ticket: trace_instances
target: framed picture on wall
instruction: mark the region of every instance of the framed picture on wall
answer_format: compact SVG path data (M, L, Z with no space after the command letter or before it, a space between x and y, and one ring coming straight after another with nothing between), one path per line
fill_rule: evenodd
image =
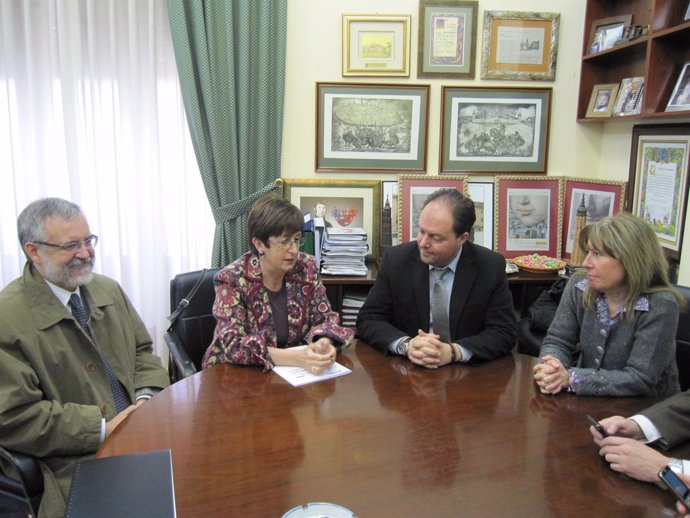
M342 14L343 55L342 60L342 76L409 76L411 15L382 15Z
M674 124L672 125L639 125L633 127L631 151L628 197L628 208L635 214L647 220L652 224L661 243L671 258L677 261L680 259L688 194L688 181L690 157L690 124Z
M399 175L398 180L399 220L399 234L401 244L415 239L417 234L419 216L424 202L429 195L440 188L454 188L467 196L467 177L462 175L434 177L407 175Z
M493 239L494 233L494 183L482 181L478 182L474 182L470 179L467 188L468 196L474 201L476 215L476 219L471 238L472 241L489 249L493 249L494 243Z
M563 207L561 182L559 178L553 178L534 176L496 176L495 181L496 196L495 201L496 228L493 248L507 258L533 253L559 258L561 254L561 236Z
M475 65L478 1L438 0L420 0L419 11L419 25L417 77L442 78L474 78Z
M583 202L587 212L586 223L591 223L606 216L611 216L623 210L626 198L626 182L621 182L574 178L563 178L564 186L564 218L562 252L562 257L567 259L571 258L574 247L578 244L573 242L575 230L576 215L579 207Z
M373 173L409 171L422 172L426 171L426 153L428 118L429 85L372 84L368 83L317 83L316 172L369 172Z
M560 13L521 12L515 11L485 11L483 28L482 79L529 80L555 80Z
M297 179L283 178L283 197L289 200L304 212L309 211L315 212L316 204L325 205L325 215L324 219L327 227L345 228L350 227L362 227L367 234L371 255L376 258L379 254L379 237L381 210L381 182L377 180L307 179Z
M442 173L470 172L475 173L546 173L547 161L551 88L516 88L458 87L444 86L442 90L442 128L440 168Z

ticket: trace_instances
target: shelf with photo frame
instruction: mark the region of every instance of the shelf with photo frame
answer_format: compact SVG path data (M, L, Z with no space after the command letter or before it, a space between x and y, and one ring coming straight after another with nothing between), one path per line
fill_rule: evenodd
M615 2L608 0L587 0L583 41L577 117L579 122L604 121L616 121L633 119L689 117L690 110L681 110L666 111L686 62L690 62L690 20L685 19L689 5L689 1L669 0L622 0ZM597 85L621 83L624 78L644 77L644 91L639 114L605 117L598 116L594 117L588 111L592 95ZM628 17L632 25L637 25L643 28L637 38L617 43L603 50L593 52L592 39L600 22L607 22L602 28L610 26L610 21Z

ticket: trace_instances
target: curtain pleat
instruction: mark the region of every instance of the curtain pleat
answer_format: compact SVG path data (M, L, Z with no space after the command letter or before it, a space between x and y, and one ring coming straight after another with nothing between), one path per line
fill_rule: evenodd
M212 258L212 266L223 266L247 250L246 214L253 201L262 194L276 188L275 181L280 177L287 13L287 0L197 0L193 2L182 0L168 0L169 16L184 103L193 143L206 194L216 221Z

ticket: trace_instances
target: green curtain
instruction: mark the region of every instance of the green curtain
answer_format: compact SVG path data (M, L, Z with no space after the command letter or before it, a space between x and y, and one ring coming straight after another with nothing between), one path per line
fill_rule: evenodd
M168 0L168 8L177 65L188 123L205 190L214 215L216 225L211 266L223 266L247 250L246 214L256 198L276 187L280 172L286 46L287 0Z

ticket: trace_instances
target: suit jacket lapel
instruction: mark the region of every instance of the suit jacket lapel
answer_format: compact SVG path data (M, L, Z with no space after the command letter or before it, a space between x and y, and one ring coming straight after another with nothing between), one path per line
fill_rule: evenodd
M464 243L461 256L455 273L453 287L451 294L449 313L451 335L457 329L460 317L465 306L478 273L476 262L476 258L471 243Z
M429 326L430 314L429 287L429 267L420 260L418 248L410 257L410 266L408 271L411 272L411 279L415 301L414 303L417 313L418 320L422 329L428 330ZM402 277L399 282L406 282Z

